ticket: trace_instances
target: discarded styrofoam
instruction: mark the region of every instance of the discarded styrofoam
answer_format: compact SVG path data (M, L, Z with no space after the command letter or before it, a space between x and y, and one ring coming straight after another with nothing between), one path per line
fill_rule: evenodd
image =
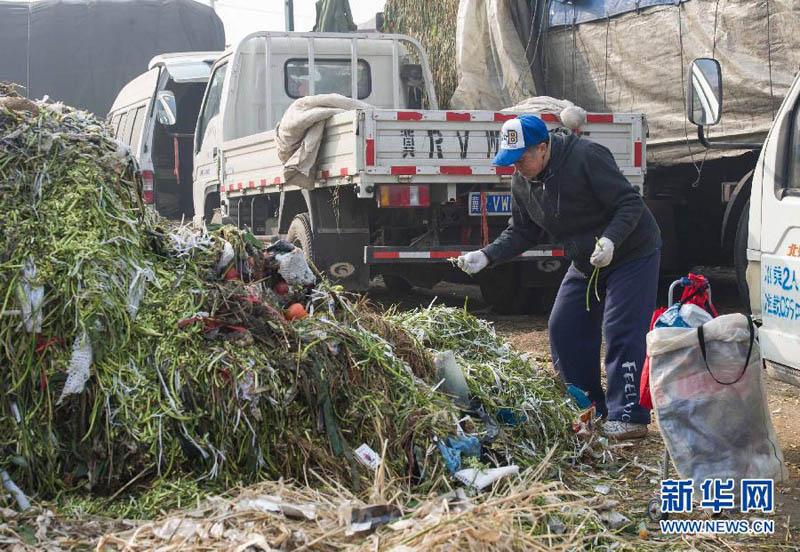
M279 263L279 267L278 272L289 285L312 285L316 282L316 278L307 263L304 252L298 248L286 253L278 254L275 258Z
M460 470L454 474L454 477L464 484L478 491L483 489L498 480L508 476L519 474L519 466L515 465L510 465L497 468L483 469L479 469L469 468Z

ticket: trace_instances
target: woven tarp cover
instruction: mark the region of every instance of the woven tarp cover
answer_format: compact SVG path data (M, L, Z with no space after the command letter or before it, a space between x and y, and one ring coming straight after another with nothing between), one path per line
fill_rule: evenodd
M705 150L696 140L696 127L686 120L684 102L686 73L689 62L698 57L716 57L722 65L724 100L722 122L711 129L711 139L759 141L764 139L774 116L800 65L800 50L796 46L800 30L800 3L789 0L771 0L767 3L741 0L721 0L713 2L688 1L679 5L659 5L593 22L549 29L545 38L532 35L532 40L524 40L520 48L543 58L544 86L531 87L528 78L512 78L529 63L523 53L514 57L517 69L503 71L504 78L497 79L485 74L482 81L459 64L458 108L500 109L510 105L506 98L521 94L550 96L567 99L591 112L632 112L645 114L649 126L648 161L650 165L669 165L741 153L736 151ZM486 51L498 52L490 36L510 32L501 26L502 18L485 17L479 8L481 16L459 23L459 62L474 65L466 50L478 50L473 41L480 40ZM484 8L495 3L508 4L510 0L462 0L462 9L477 1ZM486 91L488 86L501 86L512 82L512 89ZM506 66L513 61L497 55ZM542 6L542 1L533 1L532 6ZM542 29L531 27L533 34Z
M48 97L105 116L118 92L126 83L147 70L147 64L153 56L168 52L222 50L225 44L223 24L219 18L209 7L192 0L44 0L35 2L0 2L0 64L0 81L11 81L29 88L24 93L33 98Z
M696 142L696 127L686 121L684 103L687 64L698 57L716 57L720 62L723 74L723 114L721 124L712 128L711 139L760 141L765 137L774 116L800 65L800 50L796 46L800 30L800 3L789 0L771 0L767 3L741 0L721 0L717 2L687 2L678 6L659 6L609 19L576 26L574 31L569 27L549 30L547 43L548 95L567 98L590 111L640 112L645 114L649 125L648 163L658 165L700 160L707 152ZM708 151L708 158L739 153Z

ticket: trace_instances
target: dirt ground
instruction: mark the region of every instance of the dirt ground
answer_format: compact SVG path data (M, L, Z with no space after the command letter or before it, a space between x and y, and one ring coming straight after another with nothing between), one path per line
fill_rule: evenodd
M772 419L790 476L788 482L776 484L775 511L772 517L775 521L775 533L770 537L761 537L738 541L736 548L744 550L763 549L785 549L800 550L800 415L800 389L771 378L764 371L764 377ZM621 501L621 508L640 530L643 521L648 531L655 537L659 531L658 525L649 521L646 509L649 499L659 495L664 445L656 423L652 423L648 437L642 440L630 442L615 450L618 459L612 465L590 471L575 484L584 488L587 480L610 486L612 490L608 497ZM394 294L378 282L368 293L374 302L383 305L398 304L402 309L429 305L433 300L450 306L463 307L466 300L467 308L475 315L493 322L498 332L510 341L518 350L530 353L533 359L552 370L547 332L547 316L501 316L494 314L482 299L477 286L441 284L430 290L415 288L408 293ZM742 312L732 272L724 269L710 269L702 273L710 274L714 301L720 313ZM666 302L666 297L659 297L659 303Z

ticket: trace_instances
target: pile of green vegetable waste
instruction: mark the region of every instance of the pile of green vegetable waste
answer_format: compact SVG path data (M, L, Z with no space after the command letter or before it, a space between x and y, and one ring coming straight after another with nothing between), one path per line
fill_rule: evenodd
M495 336L492 327L461 310L436 306L405 312L378 313L368 303L325 280L288 243L263 244L247 232L229 226L203 229L166 223L143 204L126 149L111 138L104 123L86 113L58 104L21 100L8 88L0 88L0 105L0 341L0 471L32 500L98 499L104 506L179 482L192 489L225 488L280 476L313 483L313 473L359 493L375 475L355 452L363 444L379 454L385 472L417 492L447 488L450 475L435 443L450 436L469 435L481 439L483 453L474 461L485 466L534 465L555 447L558 458L573 454L576 444L570 425L575 412L558 383ZM453 351L469 388L470 405L462 405L443 392L434 359L440 351ZM149 499L144 510L165 506ZM13 500L13 492L0 498L7 507Z

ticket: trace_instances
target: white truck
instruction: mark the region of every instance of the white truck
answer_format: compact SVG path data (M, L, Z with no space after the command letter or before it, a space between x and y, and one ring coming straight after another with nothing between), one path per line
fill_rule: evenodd
M319 268L350 289L366 289L371 278L380 274L391 289L415 285L429 287L442 280L463 281L468 278L446 261L491 241L506 227L510 213L510 181L514 169L492 166L502 123L516 114L496 111L439 111L426 54L417 41L404 35L260 32L249 35L219 58L213 67L195 132L194 194L195 222L210 221L218 208L222 218L261 236L281 236L302 247ZM328 119L317 161L315 187L309 190L286 184L277 154L274 127L290 104L301 96L333 92L365 101L375 108L345 112ZM542 244L511 262L481 274L479 281L484 298L498 311L509 313L546 310L566 266L559 244ZM608 146L628 180L641 191L646 168L646 122L641 114L591 113L577 133ZM560 125L555 115L542 113L542 117L552 128Z
M737 241L747 244L736 258L736 267L746 283L745 296L749 297L749 307L755 319L761 324L759 332L761 353L771 374L781 380L800 386L800 74L798 74L784 99L763 145L753 144L761 149L753 176L749 202L737 230ZM721 70L718 61L708 58L695 60L690 69L691 85L687 108L689 119L701 129L719 122L722 110ZM741 148L743 144L732 142L721 143L709 142L710 147Z

